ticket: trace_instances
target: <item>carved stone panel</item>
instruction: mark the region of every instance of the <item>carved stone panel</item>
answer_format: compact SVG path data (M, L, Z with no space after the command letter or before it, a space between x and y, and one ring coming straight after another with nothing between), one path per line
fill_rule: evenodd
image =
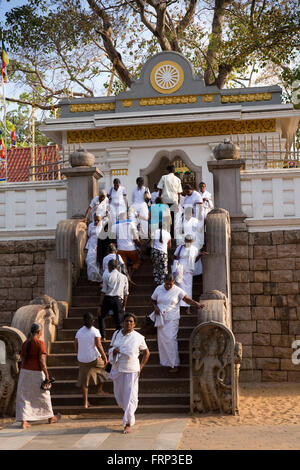
M235 351L236 345L233 332L221 323L212 321L198 325L194 330L191 336L190 343L190 404L191 412L215 412L227 414L238 414L238 377L239 369L235 367L236 355L238 356L237 362L241 357L241 346L238 342L237 353Z
M19 354L23 343L26 339L25 335L19 330L15 328L5 326L0 328L0 340L2 345L5 344L5 352L4 359L0 364L0 417L9 416L15 416L15 401L19 371L18 362L20 358Z

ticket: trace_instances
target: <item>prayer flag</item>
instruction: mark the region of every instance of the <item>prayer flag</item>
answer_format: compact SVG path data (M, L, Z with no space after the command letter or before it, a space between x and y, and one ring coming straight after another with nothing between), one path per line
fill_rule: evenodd
M14 118L13 119L13 127L11 133L11 147L16 147L16 135L15 131Z
M2 135L2 133L0 130L0 157L1 159L5 159L5 147Z
M4 83L7 83L7 73L6 68L9 63L9 60L6 49L3 39L2 40L2 44L1 57L2 61L1 72L2 79Z

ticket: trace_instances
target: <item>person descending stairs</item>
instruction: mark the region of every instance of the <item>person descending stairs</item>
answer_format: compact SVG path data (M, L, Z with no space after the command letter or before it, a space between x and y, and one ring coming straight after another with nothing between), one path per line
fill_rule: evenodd
M91 387L89 395L90 408L84 410L81 391L76 387L78 372L78 365L74 348L74 340L76 332L81 326L83 313L88 311L93 313L96 320L101 290L100 286L88 280L86 271L82 271L77 284L73 289L72 304L69 310L69 316L63 322L63 329L58 329L56 340L51 343L47 361L48 363L49 374L55 377L56 381L52 389L52 398L53 410L62 414L80 414L85 413L107 415L114 413L120 414L121 412L115 401L112 381L105 383L104 388L110 394L102 397L96 394L96 387ZM140 380L138 413L189 413L189 338L197 322L197 316L195 308L191 307L191 314L181 314L178 336L178 349L181 363L177 374L169 374L166 368L159 364L157 338L145 338L151 353L149 361L142 371ZM137 332L141 327L144 317L152 312L153 308L151 300L151 295L156 287L153 282L152 269L152 262L147 257L136 274L135 281L137 285L131 286L126 311L135 314L137 318ZM194 279L193 298L198 299L202 292L202 284L201 279L198 275ZM110 340L114 331L114 320L110 316L107 320L107 339ZM109 341L103 343L104 350L108 351Z

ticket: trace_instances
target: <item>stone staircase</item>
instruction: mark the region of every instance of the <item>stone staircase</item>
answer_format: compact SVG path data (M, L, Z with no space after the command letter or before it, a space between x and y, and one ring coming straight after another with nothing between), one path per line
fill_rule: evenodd
M68 318L64 320L63 328L57 331L56 341L51 343L49 354L47 358L49 374L54 376L56 381L52 389L52 403L54 411L63 414L80 414L85 413L107 415L117 413L121 415L121 411L115 403L112 380L104 384L104 390L109 392L109 396L103 397L97 396L93 387L89 388L89 401L93 406L88 409L83 409L81 390L75 386L78 374L77 360L74 352L73 343L76 332L82 325L82 314L87 311L93 312L96 318L97 307L99 303L100 289L96 284L87 280L86 273L82 272L79 281L73 291L72 302ZM178 336L180 361L179 372L174 374L167 373L167 368L160 366L159 361L157 339L145 339L151 353L149 360L141 375L139 385L139 413L189 413L189 338L196 323L196 312L191 308L192 315L181 315ZM134 279L138 286L131 286L126 311L134 313L137 317L137 332L145 316L153 310L150 298L155 286L153 282L151 261L147 258L136 274ZM202 284L199 277L194 277L193 299L198 299L202 291ZM106 323L107 329L107 338L110 339L114 331L114 321L112 317L107 317ZM102 343L107 352L109 343ZM96 321L94 326L98 327Z

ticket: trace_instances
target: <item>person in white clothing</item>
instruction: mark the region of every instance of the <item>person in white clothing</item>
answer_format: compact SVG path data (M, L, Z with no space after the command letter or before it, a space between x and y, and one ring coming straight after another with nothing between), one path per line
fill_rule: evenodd
M133 221L126 218L126 213L120 213L118 221L112 226L111 230L110 239L117 239L117 244L118 252L121 256L126 266L128 258L132 261L133 265L128 268L130 278L132 278L133 272L138 269L140 265L140 261L136 247L136 244L140 246L140 240L137 232L136 227Z
M204 306L187 296L186 292L177 286L175 284L175 280L173 274L167 274L164 283L156 288L152 294L151 299L154 305L154 311L156 315L160 315L163 319L163 324L157 327L157 337L159 353L160 363L163 366L170 367L169 372L177 372L180 361L178 351L177 335L178 331L180 315L180 302L183 300L190 305L199 308L203 308Z
M207 215L214 207L212 200L212 196L210 192L206 190L206 185L204 182L200 182L199 187L200 189L199 194L201 195L203 202L204 217L205 219Z
M120 266L125 264L121 256L117 253L117 249L115 244L113 243L111 243L108 247L108 252L109 254L103 258L102 268L103 270L103 275L105 271L108 270L108 264L111 259L112 259L116 260L119 264Z
M194 190L191 186L191 185L187 184L184 188L186 194L183 203L183 209L187 208L188 207L192 207L193 211L193 217L199 219L202 211L203 201L201 196L198 191Z
M171 211L172 221L171 232L171 236L174 237L174 222L175 214L178 210L178 206L180 201L180 194L182 193L182 189L181 180L175 174L175 166L170 164L167 168L168 174L162 176L157 186L159 190L159 197L162 197L164 203L168 204Z
M113 223L119 218L119 214L127 211L127 205L128 207L127 199L127 195L125 187L121 186L121 181L116 177L113 181L113 185L108 192L109 203L110 215Z
M135 414L138 404L138 381L142 370L149 358L150 354L149 350L146 344L144 336L134 330L136 323L136 317L130 313L124 314L123 329L115 332L112 338L109 351L109 360L112 366L110 377L113 381L115 398L118 404L124 410L123 421L124 434L127 434L135 423ZM142 359L140 364L139 357L142 352Z
M154 282L158 285L162 284L165 276L168 272L168 249L171 249L171 236L169 232L163 227L165 227L162 222L159 222L159 228L152 235L151 245L152 247L153 272Z
M137 219L140 238L144 239L148 239L148 222L149 216L148 203L151 198L149 188L144 186L144 180L141 176L136 179L137 186L133 189L132 194L132 206L130 206L134 209Z
M87 266L87 272L88 280L95 282L101 282L102 278L100 271L100 266L97 259L97 250L98 240L97 231L102 223L101 217L94 214L94 221L88 225L88 240L85 247L88 251L85 259Z
M157 185L157 183L154 183L154 190L151 194L151 204L154 204L156 199L159 195L159 191Z
M75 336L74 345L75 350L79 364L79 374L76 386L78 387L82 387L83 394L84 408L88 408L90 405L88 401L88 388L91 379L94 385L100 384L96 393L101 396L109 395L103 391L103 384L109 377L105 369L108 362L107 358L101 343L101 336L99 330L93 326L94 320L93 314L87 311L83 316L84 326L78 330Z
M193 244L193 235L186 235L185 237L184 244L177 247L174 253L175 260L182 266L183 275L180 277L180 281L176 280L176 285L182 289L186 292L188 296L192 297L193 279L194 272L196 263L205 252L200 252L198 248ZM188 308L189 304L181 299L180 306Z
M108 217L109 201L107 197L106 192L105 190L99 190L99 195L92 199L90 204L86 211L84 219L84 221L86 224L90 213L92 221L94 220L94 216L95 214L99 215L102 219L106 220Z
M194 243L200 250L203 246L204 240L204 222L202 218L200 220L193 216L193 209L191 206L187 206L182 214L177 216L175 222L175 237L177 246L184 243L184 237L189 234L193 235Z

